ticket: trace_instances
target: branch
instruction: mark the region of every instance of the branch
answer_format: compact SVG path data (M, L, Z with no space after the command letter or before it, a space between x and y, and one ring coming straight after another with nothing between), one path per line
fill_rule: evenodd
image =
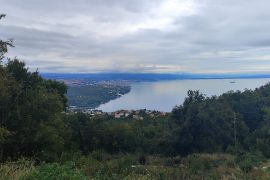
M5 18L7 16L4 14L0 14L0 19Z

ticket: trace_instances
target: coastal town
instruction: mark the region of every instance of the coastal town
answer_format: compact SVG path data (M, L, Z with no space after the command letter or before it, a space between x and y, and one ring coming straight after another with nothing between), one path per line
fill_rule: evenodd
M103 112L102 110L87 108L78 108L74 106L69 106L66 113L69 114L73 114L80 113L89 114L89 115L94 117L97 116L110 116L115 118L116 119L127 118L129 119L142 120L146 117L150 117L152 118L164 116L168 115L168 113L167 112L152 110L141 109L139 110L120 110L113 112Z

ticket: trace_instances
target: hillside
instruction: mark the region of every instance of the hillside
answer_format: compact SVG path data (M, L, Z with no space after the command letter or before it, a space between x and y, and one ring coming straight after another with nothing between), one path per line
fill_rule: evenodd
M268 133L270 126L270 84L252 90L229 92L217 97L207 97L197 91L188 91L187 96L183 104L176 107L168 114L164 116L152 116L145 114L140 114L144 119L128 117L116 119L111 115L105 114L93 116L79 113L63 113L67 104L66 94L67 88L64 84L56 81L43 79L37 72L29 72L24 63L14 59L1 66L0 88L1 126L0 132L1 154L0 179L46 179L46 177L54 177L58 179L135 179L200 179L204 178L223 179L229 178L244 179L267 179L269 175L270 141Z
M76 108L96 108L100 105L103 104L120 97L130 91L130 86L110 85L104 84L100 84L98 85L77 86L72 86L68 87L67 95L68 101L69 106L76 106Z

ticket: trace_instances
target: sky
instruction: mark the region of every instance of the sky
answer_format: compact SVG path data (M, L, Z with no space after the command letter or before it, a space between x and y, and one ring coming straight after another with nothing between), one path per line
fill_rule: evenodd
M7 56L16 57L26 62L30 70L34 70L38 68L40 72L65 73L125 72L140 73L270 73L270 0L264 0L0 0L0 13L7 14L6 18L0 21L0 39L14 39L15 48L11 48Z

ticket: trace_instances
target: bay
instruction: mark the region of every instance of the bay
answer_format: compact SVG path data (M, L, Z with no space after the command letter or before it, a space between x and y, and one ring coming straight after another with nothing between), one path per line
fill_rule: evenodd
M145 82L135 83L131 85L131 91L119 98L111 101L105 104L100 105L97 109L101 110L105 112L111 112L123 109L126 110L133 110L142 109L155 110L167 112L171 112L172 108L183 103L184 100L187 95L187 90L198 90L202 93L208 96L216 95L220 95L224 93L232 90L234 91L238 90L242 91L246 89L254 89L266 84L270 81L269 78L262 78L258 79L208 79L186 80L173 80L167 81Z

